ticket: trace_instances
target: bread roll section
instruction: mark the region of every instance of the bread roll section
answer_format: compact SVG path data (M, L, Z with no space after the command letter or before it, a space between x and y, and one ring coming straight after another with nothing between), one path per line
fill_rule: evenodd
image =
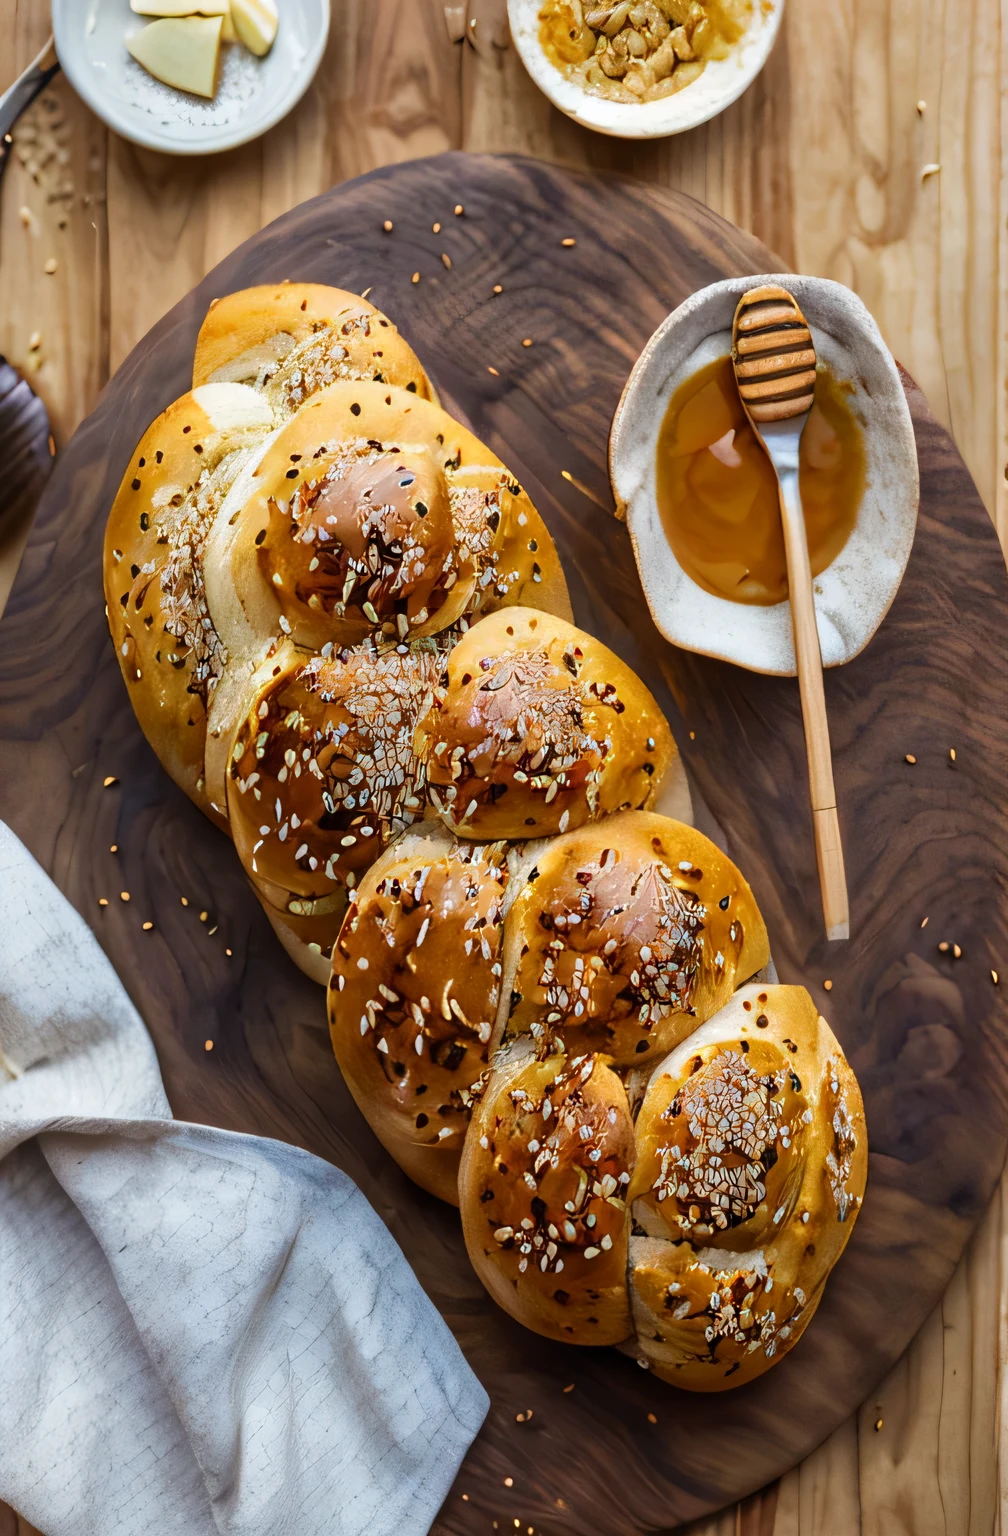
M672 733L651 694L632 670L596 639L561 619L525 608L501 610L468 631L450 653L442 681L418 730L418 750L424 759L433 803L451 828L469 839L553 836L621 809L651 807L668 777L683 775Z
M536 1039L559 1030L572 1048L604 1051L622 1068L638 1067L666 1053L727 1001L738 984L763 968L770 957L766 929L751 892L740 872L713 843L689 826L646 812L628 812L546 843L513 904L505 960L509 1034L531 1032Z

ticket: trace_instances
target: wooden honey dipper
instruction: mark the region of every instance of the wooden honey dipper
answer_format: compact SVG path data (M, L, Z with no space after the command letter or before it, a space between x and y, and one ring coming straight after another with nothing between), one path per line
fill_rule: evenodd
M829 940L849 939L849 905L836 802L808 543L799 486L799 443L813 403L816 374L816 353L810 329L794 297L784 289L770 284L748 291L738 302L732 327L732 357L740 398L755 433L768 453L777 474L795 649L808 762L810 796L825 927Z

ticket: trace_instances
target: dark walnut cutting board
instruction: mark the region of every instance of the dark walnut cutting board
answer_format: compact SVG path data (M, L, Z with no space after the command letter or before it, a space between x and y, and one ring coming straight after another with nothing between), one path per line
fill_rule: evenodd
M613 518L605 465L608 426L628 371L655 325L694 289L729 274L781 270L779 258L690 199L619 181L593 180L531 161L450 155L378 172L295 209L234 253L152 331L127 360L56 465L0 634L0 811L93 926L152 1031L176 1115L295 1142L343 1167L373 1200L489 1391L494 1406L435 1528L446 1534L522 1528L603 1536L667 1530L763 1485L811 1451L876 1386L936 1303L996 1183L1005 1156L1008 1018L991 969L1008 970L1008 830L1003 811L1008 760L1008 580L993 528L958 454L906 378L921 464L922 513L907 576L890 614L865 654L825 679L853 917L850 944L827 946L822 930L797 686L673 650L655 631L643 601L626 532ZM323 992L296 972L277 944L228 844L168 781L136 726L106 630L99 565L104 519L130 452L152 418L188 386L195 335L212 297L252 282L307 279L369 292L417 349L447 404L503 457L544 514L564 559L577 618L639 670L666 708L696 786L761 902L781 979L806 985L842 1040L863 1087L872 1153L868 1192L852 1241L800 1346L757 1384L708 1398L668 1388L613 1350L579 1351L543 1341L503 1316L486 1297L466 1261L457 1214L411 1186L372 1137L343 1086L328 1043ZM961 946L961 960L937 950L942 939Z

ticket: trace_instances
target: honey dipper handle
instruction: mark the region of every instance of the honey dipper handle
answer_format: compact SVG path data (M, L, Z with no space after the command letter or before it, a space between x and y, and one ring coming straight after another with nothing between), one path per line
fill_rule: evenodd
M842 847L837 812L823 680L822 662L816 625L812 580L805 526L798 485L797 467L779 471L780 499L796 659L808 761L809 783L824 919L828 940L849 938L849 907Z

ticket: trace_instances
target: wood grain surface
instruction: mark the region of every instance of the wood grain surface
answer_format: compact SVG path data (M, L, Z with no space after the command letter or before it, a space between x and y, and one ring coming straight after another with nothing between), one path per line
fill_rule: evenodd
M893 350L922 383L933 411L953 432L989 510L1007 530L1008 181L1002 147L1008 31L995 0L859 0L825 11L820 0L788 0L781 40L760 80L727 114L691 134L652 146L613 143L579 129L548 106L506 44L502 0L468 0L476 47L451 44L440 0L334 0L335 22L325 62L311 91L294 116L257 144L207 162L179 162L135 150L112 137L60 80L48 97L57 104L55 171L11 161L0 198L0 349L22 366L47 403L59 446L91 407L112 368L158 317L239 241L306 196L379 164L452 147L517 150L570 164L618 169L654 184L683 188L764 239L793 266L849 282L869 304ZM942 1303L872 1401L776 1488L696 1528L692 1536L962 1536L1008 1529L1005 1392L1008 1196L1003 1192L991 1206ZM0 90L37 52L49 31L48 0L0 0ZM20 557L24 528L0 543L0 609ZM922 181L924 165L943 167Z
M494 1518L587 1536L668 1530L778 1476L832 1432L894 1364L941 1295L1001 1173L1008 1094L1008 1017L990 970L1008 946L1008 830L999 806L1008 735L1003 705L1008 585L995 533L952 444L907 380L921 463L922 513L911 565L890 616L864 655L827 678L838 796L846 829L852 913L851 945L830 947L822 937L797 691L791 680L759 677L667 646L644 608L626 531L613 519L605 466L606 432L629 366L659 319L698 287L721 276L774 267L770 252L690 199L515 161L450 155L379 172L300 207L231 256L137 346L57 464L0 630L0 811L92 924L153 1033L176 1114L297 1142L345 1167L380 1211L490 1391L493 1408L436 1526L444 1534L483 1531ZM668 1389L612 1350L574 1351L540 1341L499 1313L472 1277L454 1211L422 1195L395 1169L356 1113L330 1054L320 991L292 968L273 939L226 843L167 780L136 727L108 639L99 578L104 519L125 463L150 418L187 387L195 335L211 297L250 283L286 277L371 289L424 359L445 402L503 457L539 505L560 548L578 619L638 668L666 708L696 785L761 901L781 979L804 982L833 1024L862 1082L872 1154L868 1196L848 1249L802 1344L763 1380L724 1397L691 1396ZM938 952L939 938L960 944L962 960Z

